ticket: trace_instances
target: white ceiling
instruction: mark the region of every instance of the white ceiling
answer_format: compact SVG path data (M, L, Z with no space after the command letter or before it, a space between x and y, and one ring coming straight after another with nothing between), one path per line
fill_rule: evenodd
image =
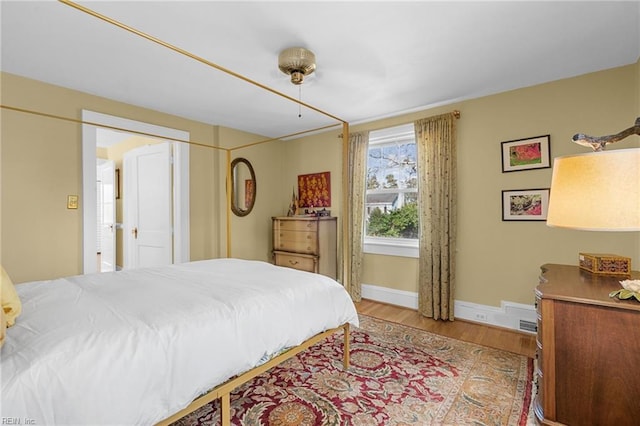
M257 2L231 1L80 1L82 5L296 99L299 91L277 67L277 54L286 47L303 46L317 54L317 71L301 86L302 101L353 124L637 62L640 54L640 1L613 2L531 2L335 1ZM204 122L276 137L337 122L305 107L300 118L296 104L57 1L1 1L1 67L3 71Z

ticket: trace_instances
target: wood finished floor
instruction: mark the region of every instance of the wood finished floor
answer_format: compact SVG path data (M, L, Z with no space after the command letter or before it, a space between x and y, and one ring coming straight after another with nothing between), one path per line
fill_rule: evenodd
M463 320L447 321L438 321L424 317L415 310L368 300L363 300L355 304L358 312L365 315L421 329L444 336L520 354L531 358L535 357L536 343L536 336L513 330L479 324Z

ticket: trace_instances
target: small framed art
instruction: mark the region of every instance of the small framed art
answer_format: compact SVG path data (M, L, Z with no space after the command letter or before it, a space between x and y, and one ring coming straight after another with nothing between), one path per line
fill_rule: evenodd
M550 135L543 135L529 138L502 142L502 172L509 172L552 167L550 166Z
M502 221L546 221L549 202L549 187L542 189L512 190L502 190Z

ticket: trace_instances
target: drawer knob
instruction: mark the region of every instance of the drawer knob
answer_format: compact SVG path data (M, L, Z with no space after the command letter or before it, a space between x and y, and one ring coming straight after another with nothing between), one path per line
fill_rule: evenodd
M289 259L289 263L292 265L297 265L299 262L298 261L290 260Z

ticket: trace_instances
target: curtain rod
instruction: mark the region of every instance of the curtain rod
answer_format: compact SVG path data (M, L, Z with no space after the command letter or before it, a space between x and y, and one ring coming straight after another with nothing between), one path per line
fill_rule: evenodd
M461 112L458 110L454 110L449 114L452 114L456 119L460 119L461 115ZM389 127L395 127L395 124L394 126L380 127L381 128L370 129L370 131L373 131L385 129ZM410 124L408 121L407 123L403 123L396 125L399 126L406 124ZM339 133L338 138L342 138L343 136L344 135L340 134ZM441 115L443 114L438 114Z

